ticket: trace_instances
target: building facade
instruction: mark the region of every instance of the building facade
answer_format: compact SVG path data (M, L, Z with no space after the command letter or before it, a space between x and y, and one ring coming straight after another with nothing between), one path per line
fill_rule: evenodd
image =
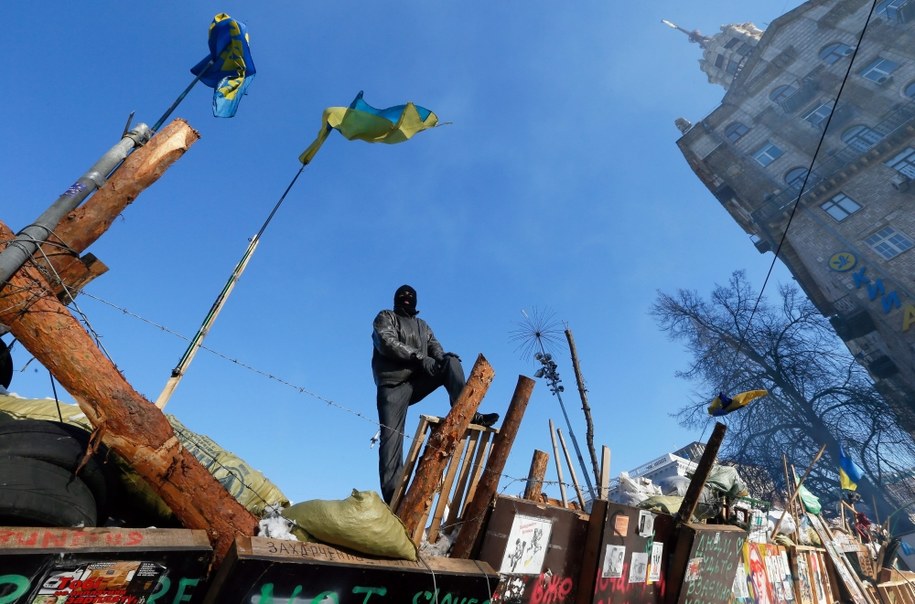
M763 32L748 24L724 27L715 37L689 36L704 49L700 65L711 81L726 88L720 106L696 124L677 120L683 136L676 142L692 169L736 222L748 233L760 252L775 252L861 364L870 372L882 394L894 405L905 428L915 433L915 3L911 0L810 0L774 20Z

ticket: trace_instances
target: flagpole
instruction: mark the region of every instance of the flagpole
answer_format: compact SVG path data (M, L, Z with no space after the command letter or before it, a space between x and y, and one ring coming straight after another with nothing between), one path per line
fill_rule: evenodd
M277 202L257 233L250 241L242 257L235 267L232 273L211 307L204 320L176 367L172 371L171 376L154 404L160 409L164 409L187 369L203 342L216 318L224 306L230 293L241 276L261 239L264 232L295 183L305 168L304 163L297 172Z
M190 83L185 89L175 100L155 123L151 128L155 133L169 117L177 107L184 99L190 91L208 70L212 67L215 62L215 58L211 58L204 68L200 72Z

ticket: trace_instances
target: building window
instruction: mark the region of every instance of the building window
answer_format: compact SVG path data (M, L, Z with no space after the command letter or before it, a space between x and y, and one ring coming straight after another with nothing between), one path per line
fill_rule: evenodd
M846 44L837 42L836 43L832 43L822 48L819 53L819 58L826 63L830 65L835 63L845 57L849 56L853 53L854 48Z
M909 99L915 98L915 81L908 84L904 89L904 93L906 97L911 98Z
M746 42L741 44L737 51L739 55L745 56L749 55L752 50L754 46Z
M915 148L908 147L891 159L885 162L885 165L895 170L899 173L911 179L915 180Z
M724 48L729 49L733 48L735 46L740 42L739 38L734 37L734 38L729 39L727 43L724 46Z
M815 126L820 127L824 124L829 117L832 111L834 104L832 100L819 105L813 109L804 116L804 119Z
M913 242L906 236L891 227L884 227L867 238L865 241L870 247L884 258L888 260L913 247Z
M781 85L772 90L768 98L774 102L779 103L791 98L797 91L797 88L791 85Z
M842 133L841 138L849 147L861 152L865 152L869 150L882 139L882 135L867 126L857 125L848 129Z
M847 217L861 209L861 206L854 200L843 193L839 193L826 202L820 205L821 208L834 219L839 222L843 221Z
M795 167L788 171L785 176L784 179L789 188L796 190L800 190L808 174L808 170L803 167Z
M903 9L908 5L910 0L883 0L878 2L875 8L876 13L888 21L901 23L906 21Z
M899 66L899 64L888 59L878 57L861 71L860 75L865 78L879 84L885 83L889 80L890 76Z
M753 158L762 166L764 167L768 166L782 155L783 151L775 145L767 141L760 149L753 154Z
M735 143L751 130L751 129L741 122L737 121L727 125L724 132L728 142Z

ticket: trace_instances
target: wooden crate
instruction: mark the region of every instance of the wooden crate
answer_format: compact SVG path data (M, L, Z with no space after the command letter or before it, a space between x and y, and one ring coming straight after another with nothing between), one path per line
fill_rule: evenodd
M39 596L67 596L67 601L82 602L133 601L154 596L161 602L202 602L212 552L205 531L177 529L50 528L0 527L0 602L12 604L29 604L46 599Z
M363 557L323 544L239 536L214 578L205 600L205 604L249 604L253 602L305 602L343 604L386 604L390 603L439 604L481 603L490 600L498 585L498 574L485 562L444 558L426 558L414 562Z

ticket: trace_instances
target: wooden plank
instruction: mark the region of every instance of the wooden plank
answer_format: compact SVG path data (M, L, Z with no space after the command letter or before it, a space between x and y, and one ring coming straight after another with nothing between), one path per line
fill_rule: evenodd
M583 551L581 568L578 580L578 589L575 604L590 604L594 594L598 574L595 570L601 568L602 545L607 518L608 504L607 500L596 500L592 502L592 507L588 519L588 527Z
M464 497L470 478L474 455L481 437L481 431L471 426L466 449L462 459L457 481L451 501L451 505L448 517L445 522L444 530L449 530L455 525L462 514L461 513L466 501Z
M78 528L0 527L0 555L14 554L60 552L107 552L123 550L210 550L209 541L204 530L167 529Z
M218 570L206 597L205 604L249 604L253 602L332 602L336 604L377 604L382 602L429 604L437 602L486 602L497 588L499 576L486 562L435 557L415 561L378 559L356 555L322 544L239 536L225 563Z
M862 585L850 563L838 549L831 532L819 516L807 513L808 519L823 544L832 566L838 576L838 580L848 593L855 604L877 604L872 595L865 592Z
M497 431L491 428L487 428L481 435L477 456L474 462L471 478L465 498L465 509L467 502L471 501L475 495L477 487L491 447L491 440L493 436ZM464 512L461 517L465 517Z
M419 457L419 452L425 439L425 433L430 424L439 422L440 418L425 415L421 415L419 423L403 469L402 477L389 506L392 510L396 510L399 505L411 476L416 463Z
M427 531L427 542L434 543L437 541L445 508L449 504L451 491L456 473L460 463L468 438L465 432L464 437L460 440L448 465L445 475L438 493L438 497L432 519Z

